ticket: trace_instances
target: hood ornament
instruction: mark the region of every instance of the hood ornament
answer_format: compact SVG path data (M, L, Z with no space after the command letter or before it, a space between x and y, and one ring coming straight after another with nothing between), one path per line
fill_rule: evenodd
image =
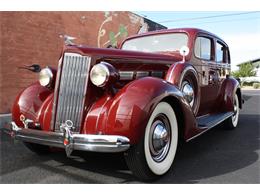
M60 35L60 38L63 38L65 46L66 45L75 45L75 43L73 43L73 40L77 39L76 38L71 36L65 35Z

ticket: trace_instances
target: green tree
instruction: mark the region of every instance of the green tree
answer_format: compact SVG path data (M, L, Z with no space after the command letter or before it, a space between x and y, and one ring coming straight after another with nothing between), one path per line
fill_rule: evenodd
M249 63L246 63L240 64L239 69L240 70L232 72L232 75L237 78L240 77L249 77L254 76L256 75L256 71L254 71L255 67L254 68L253 64L248 62Z

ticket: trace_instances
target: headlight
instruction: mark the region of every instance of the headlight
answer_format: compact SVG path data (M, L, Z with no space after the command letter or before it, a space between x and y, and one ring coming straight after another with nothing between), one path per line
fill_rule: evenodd
M106 85L107 85L111 84L115 82L119 79L119 75L118 71L114 68L114 66L106 62L101 62L93 66L90 73L90 79L93 84L99 87L103 87Z
M105 86L109 78L110 74L110 72L106 64L107 63L102 62L101 63L94 65L90 73L90 79L93 84L99 87L101 87Z
M50 85L53 79L53 74L51 69L47 67L43 69L42 69L39 74L39 81L41 85L46 87L46 86Z

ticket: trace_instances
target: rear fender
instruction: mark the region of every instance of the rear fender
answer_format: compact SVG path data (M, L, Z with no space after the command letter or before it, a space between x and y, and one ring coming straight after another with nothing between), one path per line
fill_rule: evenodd
M183 120L177 122L182 123L185 138L193 134L190 130L195 129L196 123L194 115L190 107L183 97L182 93L177 89L177 87L161 79L150 77L146 77L138 80L136 80L130 83L117 93L115 97L110 101L112 101L108 111L106 126L106 134L112 134L121 135L125 136L129 138L132 144L138 143L139 140L143 137L145 128L151 114L154 109L159 102L166 100L175 100L171 102L179 103L177 104L181 109L183 117L184 116ZM172 104L173 110L174 108L174 104ZM178 115L178 112L175 113Z
M221 91L218 102L222 102L221 106L220 108L222 112L234 111L233 110L233 105L234 95L237 94L239 99L239 104L240 110L242 107L242 98L240 86L239 82L235 79L231 77L229 77L225 79L225 80L222 84Z

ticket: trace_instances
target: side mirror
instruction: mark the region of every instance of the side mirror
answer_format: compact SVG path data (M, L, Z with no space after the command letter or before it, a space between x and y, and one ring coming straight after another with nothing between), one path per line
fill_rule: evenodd
M33 72L38 73L42 70L41 69L40 65L36 64L31 64L33 65L28 65L21 67L17 67L20 69L25 69Z
M183 57L183 62L185 62L185 58L189 53L189 48L186 46L182 46L180 49L180 55L184 56Z

